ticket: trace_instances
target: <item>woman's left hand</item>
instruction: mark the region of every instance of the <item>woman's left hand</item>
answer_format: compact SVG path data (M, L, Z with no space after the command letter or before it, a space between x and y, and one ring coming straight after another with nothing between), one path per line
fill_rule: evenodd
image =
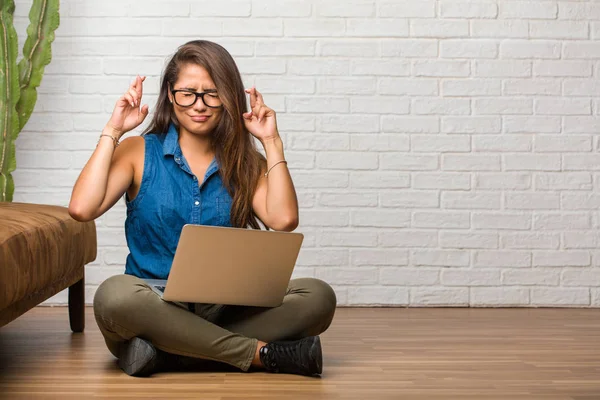
M264 104L263 96L254 88L244 90L250 95L250 101L251 111L243 114L245 125L249 132L263 143L268 140L278 138L279 134L277 127L275 111Z

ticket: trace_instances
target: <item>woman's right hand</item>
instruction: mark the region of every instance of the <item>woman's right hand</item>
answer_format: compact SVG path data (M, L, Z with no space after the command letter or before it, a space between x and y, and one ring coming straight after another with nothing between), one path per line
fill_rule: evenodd
M140 125L145 119L148 114L149 109L148 105L144 105L140 108L143 91L143 82L146 77L138 75L127 91L117 101L110 119L108 125L116 133L118 139L125 133L134 129Z

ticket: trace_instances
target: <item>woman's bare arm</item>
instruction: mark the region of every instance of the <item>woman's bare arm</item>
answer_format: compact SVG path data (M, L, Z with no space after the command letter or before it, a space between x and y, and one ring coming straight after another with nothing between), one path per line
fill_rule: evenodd
M134 170L132 160L143 145L143 137L132 137L123 141L120 146L114 149L113 141L107 137L102 137L98 146L79 176L73 189L68 211L72 217L79 221L88 221L98 218L114 205L123 195L133 182ZM140 139L142 142L140 147Z
M247 90L250 96L251 111L244 114L245 125L249 132L259 140L264 147L267 160L268 176L260 178L252 203L254 211L261 221L274 230L285 231L293 231L298 225L299 219L297 197L293 182L285 161L282 141L277 128L275 111L265 105L262 95L253 87Z
M99 217L117 202L132 184L134 176L134 160L143 150L143 138L135 137L126 140L119 146L114 145L122 135L140 125L148 114L148 105L140 107L145 77L138 76L131 85L126 93L118 99L109 122L103 131L98 144L92 155L80 174L73 188L69 206L69 213L75 219L81 221L88 221Z

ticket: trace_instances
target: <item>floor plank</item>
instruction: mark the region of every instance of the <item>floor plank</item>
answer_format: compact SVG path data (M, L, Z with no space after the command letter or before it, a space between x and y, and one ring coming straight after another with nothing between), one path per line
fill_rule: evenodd
M324 349L324 375L320 378L268 374L263 372L243 373L227 368L160 373L150 378L131 378L121 372L105 346L89 307L86 311L86 331L82 334L72 334L69 329L67 308L37 307L0 330L0 398L16 400L105 398L176 399L388 399L440 400L461 399L509 400L527 399L562 400L600 400L600 309L523 309L339 308L331 328L322 337Z

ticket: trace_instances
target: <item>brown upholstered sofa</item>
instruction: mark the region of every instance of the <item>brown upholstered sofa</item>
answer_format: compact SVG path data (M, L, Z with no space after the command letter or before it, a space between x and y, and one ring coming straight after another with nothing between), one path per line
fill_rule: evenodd
M76 333L84 330L84 311L85 301L84 266L95 259L97 250L96 229L94 221L83 223L75 221L69 216L67 208L58 206L20 203L0 203L0 327L8 323L42 302L64 289L69 288L69 313L71 329Z

